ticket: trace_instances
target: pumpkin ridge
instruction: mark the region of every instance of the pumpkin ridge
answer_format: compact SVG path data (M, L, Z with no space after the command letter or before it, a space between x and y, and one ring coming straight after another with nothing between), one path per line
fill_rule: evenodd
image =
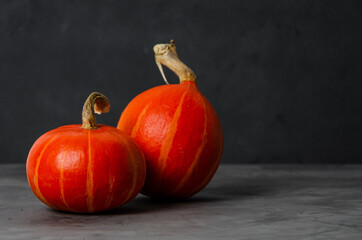
M114 188L113 190L114 186L115 178L114 176L110 176L109 181L108 179L109 189L109 195L107 196L106 205L105 203L105 208L108 209L110 205L113 200L113 193L112 195Z
M72 211L65 199L64 190L64 182L63 184L64 178L64 170L63 166L64 162L64 158L66 153L66 151L64 151L61 158L62 159L61 162L60 173L60 177L59 181L60 187L61 196L60 197L65 206L67 207L69 211Z
M135 138L135 137L140 126L141 121L143 117L147 111L150 106L152 102L150 101L144 108L138 117L136 123L132 129L131 133L131 137L134 138Z
M93 212L94 211L93 204L94 197L93 194L93 178L92 159L91 143L91 139L90 135L91 131L89 129L88 132L88 156L87 175L86 186L87 204L88 210L89 212Z
M222 152L222 147L220 147L219 154L217 157L215 162L211 169L215 169L214 170L210 172L204 180L199 186L203 186L207 184L211 179L211 178L215 173L217 169L217 167L219 164L221 158Z
M221 143L219 149L219 153L216 159L216 160L213 165L210 169L213 169L213 171L210 171L208 175L206 176L204 180L199 186L199 187L201 186L202 187L208 183L208 181L210 181L212 176L214 175L216 171L222 156L223 144L224 143ZM222 130L221 126L219 132L221 136L222 134ZM196 188L195 188L196 190L198 189Z
M174 138L177 131L178 122L180 118L183 104L185 97L189 90L188 88L181 96L180 101L177 107L172 120L169 125L167 131L166 138L163 142L161 148L160 155L158 159L159 164L158 171L157 169L158 174L156 175L160 176L159 181L162 182L162 173L165 169L166 168L167 158L172 147Z
M43 156L43 154L49 145L54 139L57 136L54 136L50 138L41 151L39 156L38 157L36 161L36 165L34 175L34 185L35 189L34 189L38 198L40 198L41 201L50 206L52 206L52 204L49 204L49 203L45 198L42 193L39 186L38 175L39 168L42 156ZM55 208L54 205L53 208Z
M124 143L128 151L128 157L129 157L133 160L130 162L134 163L134 161L135 157L131 148L128 143L128 142L123 139L118 135L117 135L112 132L107 132L110 133L112 135L116 136L118 140L119 140L123 143ZM136 186L136 180L137 180L133 175L132 187L131 187L127 196L122 204L129 201L130 198L133 193ZM138 171L134 171L135 168L133 164L132 165L132 173Z
M114 198L113 195L114 188L115 176L110 176L109 181L108 179L109 189L109 195L107 196L106 205L105 203L105 208L109 208L109 207L111 204ZM119 136L110 131L108 131L106 132L118 138L119 140Z
M137 120L135 124L132 129L132 130L129 135L130 135L134 140L136 136L138 131L141 124L141 122L143 118L146 114L148 109L152 104L152 101L149 101L145 106L139 115L138 114ZM166 88L160 88L156 90L158 91L153 97L153 99L167 91L169 90Z
M127 147L129 158L133 160L132 161L130 165L132 165L131 170L132 168L132 173L136 172L135 169L136 168L138 168L137 164L134 164L134 161L133 161L135 158L134 154L128 142L124 141L124 139L120 138L119 139L124 142L126 147ZM128 202L130 198L134 192L135 186L136 188L136 181L137 179L133 176L132 186L126 198L125 197L125 202Z
M205 147L207 139L207 126L208 122L206 110L206 105L204 99L202 98L203 107L205 116L203 132L202 136L202 140L201 144L198 148L196 152L196 154L194 160L190 166L188 168L185 175L181 180L177 186L176 186L174 191L173 192L173 193L177 193L186 183L189 180L193 173L198 162L199 162L201 155L201 154Z

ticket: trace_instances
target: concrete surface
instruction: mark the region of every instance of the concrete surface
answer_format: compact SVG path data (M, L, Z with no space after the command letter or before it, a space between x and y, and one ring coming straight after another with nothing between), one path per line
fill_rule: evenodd
M28 187L25 174L25 165L0 165L0 239L158 239L256 239L349 239L362 239L362 166L288 165L259 166L247 165L222 165L208 187L190 200L183 202L157 202L140 195L130 203L112 212L95 215L82 215L59 212L49 209L36 198Z

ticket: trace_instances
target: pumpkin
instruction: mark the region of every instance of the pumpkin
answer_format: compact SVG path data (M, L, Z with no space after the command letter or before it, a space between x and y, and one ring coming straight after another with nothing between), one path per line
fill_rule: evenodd
M147 167L146 181L141 193L154 198L167 198L182 199L190 197L198 192L206 186L212 178L218 167L222 155L223 143L223 136L220 121L215 111L207 99L201 94L196 85L196 77L192 70L179 60L174 42L172 40L170 44L157 44L154 48L156 63L164 79L167 84L152 88L136 96L127 106L121 114L117 127L134 138L141 148L145 156ZM180 79L180 84L168 84L161 66L164 65L173 71Z
M45 133L34 143L28 155L26 168L28 182L35 195L39 200L53 209L71 212L90 213L109 210L121 206L135 197L141 189L144 183L146 171L146 167L143 154L133 139L114 127L96 123L94 112L99 114L110 110L109 100L103 95L95 92L90 95L84 104L82 116L83 124L75 124L60 127Z

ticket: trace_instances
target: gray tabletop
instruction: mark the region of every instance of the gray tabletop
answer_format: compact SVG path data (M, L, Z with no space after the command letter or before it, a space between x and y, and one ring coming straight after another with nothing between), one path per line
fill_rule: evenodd
M130 203L112 212L94 215L71 214L52 210L43 205L33 194L27 184L24 165L0 165L0 239L150 239L287 239L362 239L362 166L324 166L276 165L271 166L261 165L221 165L212 182L201 192L186 202L159 202L140 195Z

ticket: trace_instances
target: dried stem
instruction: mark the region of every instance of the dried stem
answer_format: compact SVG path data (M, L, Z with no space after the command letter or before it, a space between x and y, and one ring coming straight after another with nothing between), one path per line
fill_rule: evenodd
M82 128L87 129L98 129L96 119L94 113L100 114L102 113L106 113L110 111L110 104L108 99L103 94L96 92L92 92L89 96L85 102L83 107L82 116Z
M177 54L175 45L173 40L168 44L158 44L154 46L155 57L156 63L159 69L164 80L167 84L169 84L167 80L163 71L162 65L166 66L167 67L171 70L179 77L180 81L180 83L186 81L196 81L196 76L192 70L187 66L179 59Z

